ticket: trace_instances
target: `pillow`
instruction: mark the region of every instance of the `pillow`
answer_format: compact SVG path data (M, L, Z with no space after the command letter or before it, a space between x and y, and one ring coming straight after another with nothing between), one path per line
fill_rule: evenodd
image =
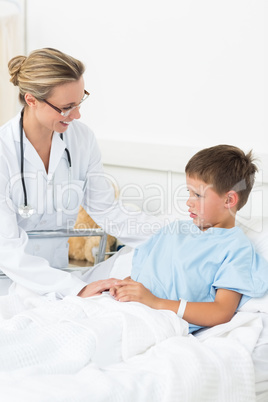
M246 302L243 306L238 309L238 311L243 312L250 312L254 313L257 312L268 313L268 294L267 294L260 298L252 298Z
M244 222L243 224L239 222L237 224L244 232L249 238L250 240L253 244L257 252L261 255L268 261L268 217L258 217L250 220L250 224L248 225L247 226Z
M250 240L253 244L257 252L261 255L268 261L268 217L258 217L250 220L250 225L241 224L239 221L237 224L244 232L248 236ZM263 312L268 313L268 293L261 298L253 298L246 302L238 311L247 312ZM268 279L268 271L267 273L267 281Z

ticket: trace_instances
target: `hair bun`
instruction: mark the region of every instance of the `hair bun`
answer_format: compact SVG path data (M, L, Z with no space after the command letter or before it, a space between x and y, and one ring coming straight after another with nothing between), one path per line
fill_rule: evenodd
M14 86L18 86L19 81L19 77L18 77L22 66L24 63L27 57L25 56L16 56L9 61L8 66L10 77L11 75L10 82L12 82Z

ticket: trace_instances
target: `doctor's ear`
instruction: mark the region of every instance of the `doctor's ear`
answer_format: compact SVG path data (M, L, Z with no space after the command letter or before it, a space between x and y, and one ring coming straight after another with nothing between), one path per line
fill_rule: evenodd
M26 93L24 97L25 101L26 102L28 106L32 107L36 106L37 101L35 97L31 94L30 93Z
M239 197L236 191L230 190L226 195L225 206L228 208L232 208L236 206L239 200Z

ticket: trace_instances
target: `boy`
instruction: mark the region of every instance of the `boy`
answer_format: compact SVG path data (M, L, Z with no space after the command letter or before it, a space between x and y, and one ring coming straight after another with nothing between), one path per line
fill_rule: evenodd
M188 331L192 332L202 327L211 326L227 322L231 319L237 308L243 304L251 297L261 297L268 291L268 261L256 254L252 245L241 229L235 226L235 218L237 211L245 205L254 183L254 178L257 168L253 162L251 152L246 155L237 147L226 145L220 145L202 150L192 157L185 168L187 188L190 194L187 203L192 221L177 221L163 228L155 235L136 249L133 257L131 277L119 282L110 292L118 301L137 301L156 309L165 309L173 311L190 323Z

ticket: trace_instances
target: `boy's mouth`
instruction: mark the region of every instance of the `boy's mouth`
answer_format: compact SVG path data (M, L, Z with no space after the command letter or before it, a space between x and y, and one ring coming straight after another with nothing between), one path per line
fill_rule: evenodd
M197 215L190 211L189 210L190 216L190 217L194 219L195 218L197 218Z

